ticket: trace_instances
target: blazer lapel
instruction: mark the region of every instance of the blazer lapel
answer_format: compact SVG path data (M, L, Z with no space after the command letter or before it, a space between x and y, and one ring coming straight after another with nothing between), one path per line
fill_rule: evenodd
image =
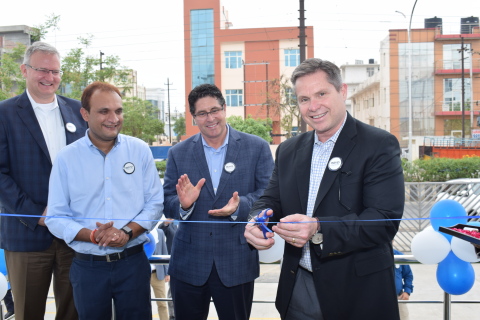
M78 117L74 117L72 108L68 107L66 102L63 99L63 98L57 95L57 100L62 117L64 124L64 128L66 139L66 143L67 145L75 141L79 138L81 138L81 136L79 132L79 127L82 125L77 121ZM71 132L66 129L66 124L71 123L75 125L76 129L74 132Z
M349 155L357 143L353 139L356 135L355 121L348 113L346 122L338 138L331 155L330 159L337 157L341 159L343 163L345 163ZM321 202L332 185L338 175L341 174L342 170L341 168L336 171L330 171L327 164L318 192L313 211L315 217L316 216L315 211L316 212Z
M308 204L309 183L305 183L310 180L310 172L313 149L314 138L315 130L305 134L305 138L296 151L294 165L296 173L296 181L299 197L301 200L301 205L302 211L300 212L306 213Z
M215 195L210 177L210 173L204 152L203 144L202 143L201 134L197 134L192 142L194 143L193 150L193 154L194 162L197 164L201 177L206 178L206 181L204 187L206 187L213 199Z
M33 138L39 146L47 158L51 161L50 155L41 129L30 101L26 92L25 91L19 99L16 107L17 113L25 125L26 129L30 132Z

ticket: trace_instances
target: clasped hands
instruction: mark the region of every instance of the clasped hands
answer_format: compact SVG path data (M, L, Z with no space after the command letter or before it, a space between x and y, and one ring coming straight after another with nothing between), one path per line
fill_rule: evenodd
M268 249L273 246L275 242L273 238L275 232L288 243L299 248L303 247L317 231L317 220L302 214L292 214L281 219L276 225L272 227L272 232L267 232L266 235L267 239L265 239L262 230L256 223L255 219L251 219L247 225L246 224L244 235L248 243L258 250L263 250ZM273 215L273 210L268 210L265 212L260 212L261 217L264 213L269 217Z
M179 177L176 187L177 193L181 207L184 209L188 209L196 202L200 194L200 192L206 180L205 178L200 179L198 183L194 186L189 179L187 174L184 174ZM226 205L222 208L208 211L208 214L219 217L232 215L237 209L240 202L240 198L238 192L234 192L232 196Z
M95 241L101 246L106 247L106 246L113 247L122 247L126 245L129 240L129 236L123 231L113 227L113 221L103 224L99 222L96 222L97 228L94 234Z

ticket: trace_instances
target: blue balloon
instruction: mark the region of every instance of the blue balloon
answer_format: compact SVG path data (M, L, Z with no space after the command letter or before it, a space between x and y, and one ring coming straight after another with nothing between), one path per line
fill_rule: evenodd
M7 275L6 261L5 259L4 250L2 249L0 249L0 273Z
M147 235L150 241L144 243L144 251L148 258L149 258L153 255L156 245L155 240L152 234L150 233L147 234Z
M444 199L434 204L430 212L431 224L434 230L438 231L440 226L445 227L449 227L453 226L457 224L466 224L468 219L468 215L463 206L458 202L454 200L448 199ZM442 233L450 242L452 237L452 236L444 233Z
M436 274L438 283L443 290L448 293L454 295L461 295L466 293L473 287L475 280L475 273L471 264L460 259L451 251L447 257L441 262L438 265Z

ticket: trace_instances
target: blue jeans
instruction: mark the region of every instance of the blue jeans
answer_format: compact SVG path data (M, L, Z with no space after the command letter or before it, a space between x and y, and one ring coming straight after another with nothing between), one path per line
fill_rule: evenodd
M103 261L87 261L74 258L70 271L70 278L73 288L74 301L80 320L99 320L112 319L112 299L114 304L116 319L121 320L125 319L132 320L136 319L143 320L152 318L150 286L150 279L151 271L149 262L143 251L120 260L111 262Z

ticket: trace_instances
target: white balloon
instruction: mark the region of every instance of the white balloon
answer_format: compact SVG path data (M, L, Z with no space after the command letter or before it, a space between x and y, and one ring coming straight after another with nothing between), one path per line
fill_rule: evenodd
M447 256L451 250L450 243L443 235L438 232L431 229L426 229L416 235L412 240L411 245L411 249L412 253L417 260L423 264L436 264L444 260Z
M478 262L479 260L476 253L474 246L469 242L456 237L452 237L451 247L453 252L458 258L467 262Z
M275 233L274 237L275 243L272 247L266 250L259 250L259 261L263 263L271 263L276 262L282 259L284 251L285 241L279 236Z
M3 300L7 292L8 288L8 283L6 278L1 272L0 274L0 300Z

